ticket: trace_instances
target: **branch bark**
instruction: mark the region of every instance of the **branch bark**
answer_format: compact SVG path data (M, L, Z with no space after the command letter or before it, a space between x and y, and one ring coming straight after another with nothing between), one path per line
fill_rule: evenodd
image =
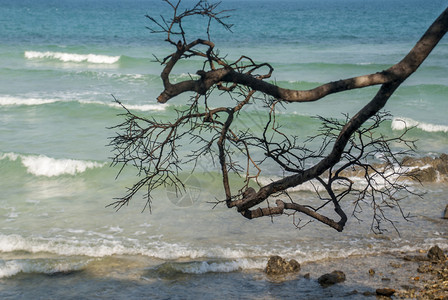
M393 141L413 144L401 136L395 140L383 138L375 139L368 133L381 123L380 111L400 85L417 70L448 30L448 8L439 16L405 57L388 69L375 73L329 82L309 90L294 90L282 88L265 80L271 77L274 68L266 63L258 64L248 57L242 56L231 64L214 52L215 45L209 40L197 39L188 43L181 24L182 18L194 15L208 15L207 37L209 37L210 20L215 19L229 29L213 11L218 5L210 5L201 0L193 9L177 15L178 1L176 6L168 0L174 11L174 16L170 23L164 20L160 23L150 18L167 36L167 41L177 49L161 61L164 66L161 76L164 88L157 101L163 103L185 92L195 92L195 100L187 110L180 111L176 122L167 124L138 117L127 111L128 120L117 127L122 128L125 133L113 139L111 143L118 152L114 163L134 164L146 177L129 190L128 195L112 204L119 208L126 204L144 184L148 186L148 204L151 189L163 185L171 184L184 186L177 175L179 161L175 144L188 134L192 141L199 141L205 144L201 149L192 151L197 160L205 153L215 154L220 164L227 207L234 207L245 217L250 219L284 214L290 211L302 213L339 231L343 230L348 218L339 203L342 198L356 190L349 179L339 175L348 168L360 165L365 171L366 188L357 191L359 195L354 207L360 207L359 201L371 193L373 206L378 207L375 192L382 198L388 197L395 201L393 190L408 190L400 184L390 181L385 171L378 170L368 163L360 162L370 154L365 150L370 146L374 148L373 153L386 153L396 160L388 144ZM275 105L284 103L317 101L331 94L376 85L380 86L375 96L351 118L347 118L345 123L325 121L328 127L320 150L313 152L309 149L296 147L294 139L290 139L275 127ZM269 117L261 138L247 132L251 130L235 133L231 128L243 107L255 98L255 92L259 92L266 96L264 103L269 109ZM290 188L294 187L316 178L324 187L329 197L325 199L316 191L324 204L316 208L278 199L275 207L256 207L272 197L280 195ZM261 187L256 191L248 185L250 160L258 170L256 180L260 171L258 165L266 158L273 159L282 170L295 173ZM199 57L204 60L203 69L197 71L198 78L172 84L169 77L177 62L191 57ZM245 190L233 195L229 181L229 172L237 170L232 159L231 145L245 155L247 160ZM245 98L233 107L208 108L207 97L215 87L229 94L232 100L239 97ZM391 189L382 191L373 186L375 180L368 170L372 170L388 183ZM320 209L331 203L340 220L336 221L320 213ZM264 150L265 158L255 164L248 147ZM341 193L334 193L332 185L336 180L344 180L348 187ZM205 95L205 112L199 112L198 100L200 95ZM311 157L320 159L317 163L305 169L304 160ZM269 130L282 137L284 141L275 141L266 134ZM371 118L376 119L372 127L363 130L363 125ZM208 138L201 136L207 130L214 135ZM219 151L213 153L211 146L215 142ZM319 178L325 173L329 174L327 182ZM331 169L345 158L334 173ZM221 115L226 115L224 123L217 120ZM268 69L263 76L253 74ZM179 129L183 126L189 126L182 134ZM356 137L362 142L358 147L355 142ZM177 44L172 38L181 35ZM394 171L395 175L403 175L401 171ZM148 127L140 126L139 122L146 123ZM294 151L302 151L306 154L298 154ZM370 139L364 144L362 138Z
M214 85L220 82L234 83L246 86L252 89L269 95L275 98L288 102L309 102L319 100L330 94L376 85L391 83L397 81L402 81L412 74L417 69L430 53L447 31L448 15L448 10L445 10L436 20L404 59L386 70L376 73L330 82L309 90L294 90L282 88L270 83L256 78L249 74L240 73L226 66L222 68L201 73L202 75L200 79L186 81L175 84L169 83L168 75L174 65L184 53L198 44L203 44L213 48L212 45L202 40L197 40L191 43L183 49L178 50L169 61L161 75L165 85L165 89L157 99L159 102L164 103L173 97L188 91L193 91L197 93L202 94Z

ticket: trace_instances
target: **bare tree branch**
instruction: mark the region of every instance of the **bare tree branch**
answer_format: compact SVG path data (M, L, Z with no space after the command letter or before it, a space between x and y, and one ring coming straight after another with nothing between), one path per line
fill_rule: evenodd
M394 223L387 215L387 209L398 207L403 217L407 219L400 206L401 192L412 193L406 185L404 179L411 175L402 166L399 158L415 149L414 141L405 139L406 130L400 137L390 138L375 134L375 130L390 116L381 111L391 96L408 77L417 70L448 30L448 8L439 16L405 57L399 62L387 69L379 72L330 82L309 90L294 90L282 88L265 80L272 76L274 69L269 63L257 63L249 57L243 56L233 62L229 62L216 51L210 36L211 23L216 22L230 31L231 25L225 22L227 10L218 11L219 3L211 4L203 0L196 3L193 8L180 11L180 2L165 0L174 13L170 19L147 16L155 27L152 32L165 34L167 42L175 47L175 51L160 61L163 66L161 77L164 89L156 101L163 103L178 95L188 92L193 92L189 108L179 112L175 122L166 122L140 117L126 110L124 122L115 127L119 132L111 141L115 154L113 164L132 165L138 169L143 178L132 187L125 196L110 204L118 209L127 204L143 186L147 187L147 205L151 200L151 190L161 186L174 185L177 190L182 190L184 185L178 174L182 160L177 153L178 144L194 141L197 147L189 156L190 161L198 161L199 157L206 156L219 163L225 195L224 201L229 208L235 207L243 216L250 219L266 216L304 214L342 232L348 218L340 202L349 196L355 199L352 214L356 219L367 203L373 211L372 230L381 232L383 222ZM322 126L320 133L308 140L321 140L320 147L314 150L299 142L297 137L288 135L283 132L276 114L277 106L292 102L307 102L321 100L327 95L380 84L377 94L351 118L347 116L345 121L321 118ZM241 118L241 113L248 104L261 102L266 109L265 122L261 135L248 128L238 131L235 126ZM178 62L192 57L203 59L203 68L194 72L200 77L172 84L169 76ZM320 203L316 206L302 204L288 194L287 190L312 180ZM206 17L205 32L208 40L196 38L190 41L183 25L183 20L193 17ZM286 175L263 186L258 179L266 161L273 162ZM215 89L226 94L237 103L233 106L209 108L207 100ZM235 191L230 184L229 176L233 173L244 174L244 184ZM364 186L357 186L350 178L351 172L357 172L364 180ZM389 147L393 143L401 143L406 150L395 152ZM325 215L324 210L330 204L334 210L334 217ZM372 164L371 159L382 154L382 164ZM258 191L248 185L251 179L259 184ZM276 207L269 206L269 199L275 199ZM323 187L323 191L319 191L317 186Z

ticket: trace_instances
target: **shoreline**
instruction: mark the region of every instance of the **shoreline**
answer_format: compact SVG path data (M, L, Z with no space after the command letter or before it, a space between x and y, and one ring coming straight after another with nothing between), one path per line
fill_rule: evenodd
M171 268L159 268L165 263L159 262L151 266L129 257L112 256L99 264L95 262L79 270L46 274L42 273L20 273L11 277L0 279L0 297L6 297L10 299L26 299L30 297L48 296L48 292L55 298L77 299L81 296L94 295L94 299L138 299L151 297L155 298L210 299L224 298L251 299L288 299L294 297L301 299L390 299L377 295L377 289L394 290L393 299L448 299L448 261L433 262L427 258L427 249L418 251L394 252L384 252L373 255L354 255L342 258L332 258L311 262L303 262L299 272L274 276L267 275L263 269L250 269L227 272L208 272L200 274L179 272ZM318 277L336 270L344 272L346 279L342 282L327 286L320 286Z
M294 278L290 275L270 276L266 275L267 279L276 282L281 282L287 280L299 280L303 279L317 282L319 277L325 273L329 273L337 270L345 273L347 279L343 282L334 284L330 288L335 290L337 294L341 295L341 290L346 291L342 293L344 298L352 299L373 296L387 299L391 297L378 294L384 292L390 292L392 297L396 299L448 299L448 261L445 253L444 260L437 260L428 258L428 250L423 249L418 251L403 252L397 253L388 252L367 256L359 255L336 259L303 263L300 271ZM329 287L321 286L323 291Z

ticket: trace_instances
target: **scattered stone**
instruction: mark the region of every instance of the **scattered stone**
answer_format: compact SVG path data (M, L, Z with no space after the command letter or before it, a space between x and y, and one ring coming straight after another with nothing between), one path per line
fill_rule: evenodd
M419 255L413 256L415 255L407 255L402 258L406 261L410 261L417 262L429 261L429 258L427 256Z
M334 270L333 272L325 274L318 278L318 282L323 286L327 286L342 282L343 282L347 279L346 278L345 274L341 271Z
M361 294L364 296L368 296L366 297L371 296L375 295L375 293L374 292L366 291Z
M310 277L310 273L306 273L303 277L306 279L309 279Z
M369 274L370 276L374 276L375 274L375 270L373 269L369 269Z
M391 281L391 279L389 278L388 278L385 277L380 280L384 281Z
M448 203L447 206L445 208L443 219L448 219Z
M448 261L444 256L442 260L435 260L431 259L431 262L427 262L419 265L417 271L426 275L422 276L410 277L417 283L418 281L418 286L404 287L404 290L398 290L394 296L400 299L441 299L445 300L448 299ZM437 253L441 253L433 246L434 250L430 252L435 254L434 259L438 257ZM430 251L428 251L429 256Z
M423 264L421 265L417 268L417 271L420 273L427 273L432 272L433 268L431 264Z
M444 252L436 245L429 249L427 256L431 261L444 261L446 258Z
M381 289L377 289L376 292L377 295L382 296L391 297L396 291L396 290L389 288L379 288Z
M401 268L402 265L398 263L391 262L390 265L391 267L396 268Z
M266 273L269 275L281 275L289 273L296 273L300 271L300 265L297 261L293 259L288 262L286 260L279 256L273 256L269 258L266 269Z
M400 287L406 290L414 290L417 288L415 286L403 285Z
M356 295L359 293L357 290L356 290L353 290L345 295L349 296Z

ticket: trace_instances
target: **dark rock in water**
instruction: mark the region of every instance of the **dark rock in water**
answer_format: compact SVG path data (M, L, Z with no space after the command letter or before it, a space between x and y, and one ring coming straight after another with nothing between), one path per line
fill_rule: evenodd
M418 262L422 262L429 261L428 257L427 256L419 255L407 255L403 257L403 260L408 261Z
M380 288L382 289L377 289L376 292L377 295L382 296L391 297L396 291L394 289L388 288Z
M434 268L433 268L432 264L425 263L427 264L423 264L418 267L417 270L420 273L428 273L432 272Z
M443 219L444 217L444 219L448 219L448 203L446 207L445 208Z
M269 258L266 269L266 273L269 275L281 275L289 273L296 273L300 271L300 265L297 261L292 259L288 262L284 259L279 256L273 256Z
M360 293L356 290L353 290L345 295L350 296L359 294Z
M424 182L437 182L444 183L448 182L448 154L442 154L438 157L429 157L429 156L418 158L408 156L404 157L400 165L404 167L409 167L408 176L403 177L403 179ZM365 170L362 168L353 168L355 169L343 171L342 175L348 177L353 176L355 177L364 176ZM385 171L389 166L384 163L379 164L374 164L374 168ZM368 173L374 172L372 171Z
M331 285L345 281L346 277L344 273L341 271L337 271L337 270L330 273L325 274L318 278L318 282L323 286L327 286Z
M444 252L436 245L432 247L429 250L427 255L430 260L435 261L444 261L446 258Z
M410 173L414 178L420 181L425 182L448 182L448 154L441 154L440 157L434 157L436 158L429 157L415 158L411 157L407 157L403 158L402 165L415 168Z

